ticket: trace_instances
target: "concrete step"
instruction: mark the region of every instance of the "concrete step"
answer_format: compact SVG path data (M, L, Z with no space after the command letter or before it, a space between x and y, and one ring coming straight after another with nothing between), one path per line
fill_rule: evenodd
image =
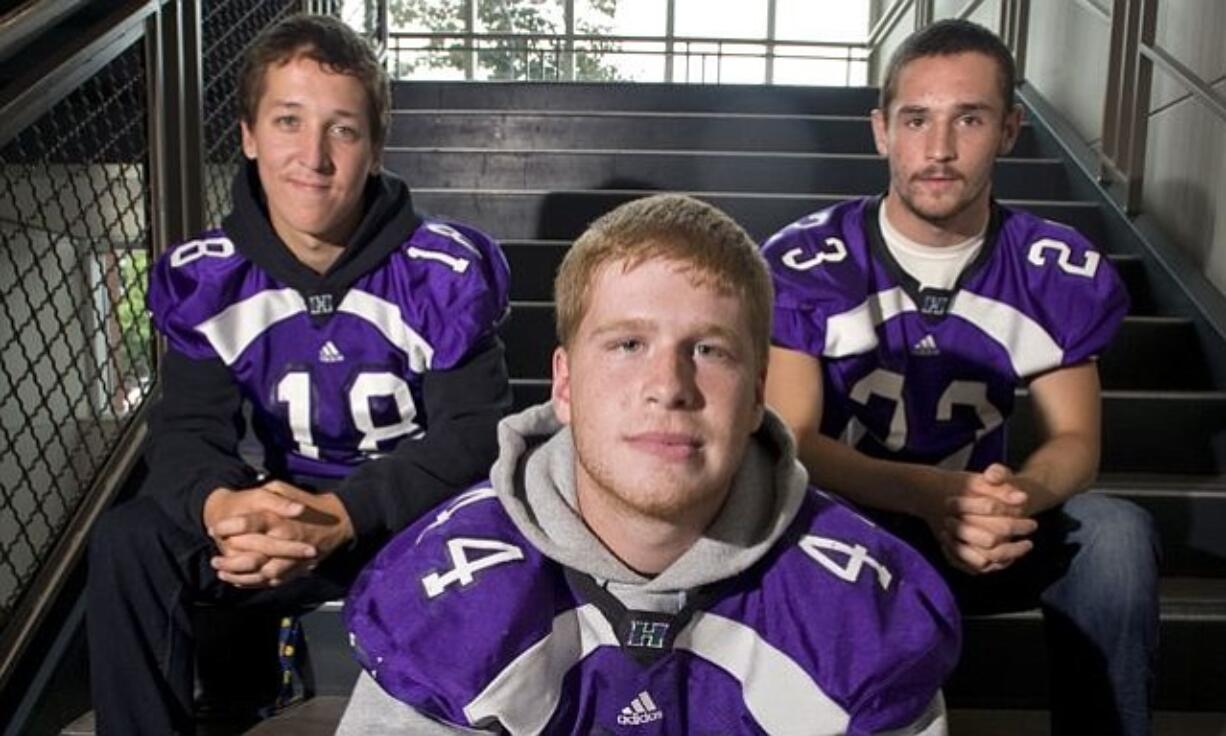
M949 714L950 732L959 736L1046 736L1050 734L1048 711L1039 710L997 710L952 708ZM318 696L311 700L287 710L245 732L245 736L332 736L348 701L347 696ZM1152 736L1226 736L1226 712L1181 712L1161 711L1154 714ZM62 736L94 736L92 718L62 732Z
M389 147L384 156L384 166L406 178L412 188L561 189L632 189L759 193L805 193L848 196L882 192L889 178L885 160L873 154L761 153L757 152L616 150L605 148L585 150L414 149ZM994 170L994 193L1003 199L1061 200L1070 196L1064 166L1058 159L999 159Z
M517 301L550 301L553 297L553 279L561 262L571 245L571 240L505 240L501 242L512 271L511 298ZM1129 293L1132 304L1131 315L1154 316L1156 312L1149 290L1149 283L1143 260L1137 256L1129 254L1109 254L1109 259L1120 275Z
M1104 391L1102 404L1104 429L1101 468L1104 473L1168 473L1180 475L1215 475L1226 473L1226 391L1197 392ZM1025 391L1020 391L1009 426L1008 461L1016 466L1035 448L1035 422ZM549 379L541 377L512 379L515 409L519 409L549 400Z
M1094 485L1098 491L1127 499L1143 507L1150 513L1161 536L1163 556L1160 569L1166 576L1217 578L1226 577L1226 536L1221 533L1226 527L1226 475L1167 475L1102 473Z
M1221 711L1226 704L1226 579L1164 578L1161 585L1162 649L1158 670L1157 708L1174 711ZM953 708L1044 708L1047 704L1047 664L1040 615L1037 609L1015 613L966 617L963 659L945 691ZM303 618L321 695L347 695L359 671L347 650L340 605L334 602Z
M502 240L574 240L596 218L624 202L659 192L634 188L634 182L610 182L602 189L565 190L476 188L462 189L443 189L414 186L414 204L420 211L441 217L449 217L481 229ZM754 239L763 240L798 218L846 200L844 196L789 194L748 194L740 192L689 192L725 211L746 229ZM1094 242L1109 246L1103 237L1102 213L1095 203L1018 200L1005 199L1004 203L1027 209L1039 216L1075 227Z
M1126 317L1117 336L1100 358L1100 374L1103 387L1109 390L1207 391L1214 388L1193 324L1187 319L1164 317ZM556 342L554 323L554 304L550 301L518 301L512 303L510 317L503 322L500 332L507 345L507 359L511 377L518 378L543 378L549 376L551 355Z
M573 149L612 148L621 149L792 152L847 154L876 154L869 118L864 116L681 113L649 111L635 112L502 110L394 110L388 147L463 147L478 142L484 147L498 149ZM1010 157L1034 158L1040 155L1033 126L1024 124Z
M959 736L1045 736L1050 735L1049 712L1042 710L984 710L952 708L949 715L950 733ZM1160 711L1154 714L1151 736L1226 736L1226 712L1199 712Z
M1162 580L1160 654L1157 666L1155 701L1158 710L1221 712L1226 701L1226 579L1193 579L1175 578ZM964 656L945 690L951 707L975 709L1034 709L1047 707L1048 662L1040 615L1037 610L1011 614L967 617L964 621Z
M1103 392L1102 411L1103 443L1100 467L1103 473L1149 473L1187 475L1218 475L1226 472L1226 391L1193 392L1108 390ZM1014 416L1009 425L1008 453L1010 462L1017 464L1036 447L1036 424L1031 405L1025 391L1019 391Z
M878 90L870 87L806 87L645 83L571 83L563 84L524 82L414 82L393 83L393 109L455 110L460 109L505 109L549 111L695 111L713 113L760 113L814 115L867 115L878 103Z

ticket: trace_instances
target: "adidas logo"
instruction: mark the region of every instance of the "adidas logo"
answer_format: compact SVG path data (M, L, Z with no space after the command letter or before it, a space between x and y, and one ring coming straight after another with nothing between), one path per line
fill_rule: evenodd
M642 725L662 719L664 714L656 705L647 691L642 691L632 699L629 705L623 708L617 718L618 725Z
M913 346L912 353L918 356L935 356L940 354L940 351L933 336L930 334L924 337Z
M318 355L319 362L324 363L336 363L344 360L344 356L330 339L321 348Z

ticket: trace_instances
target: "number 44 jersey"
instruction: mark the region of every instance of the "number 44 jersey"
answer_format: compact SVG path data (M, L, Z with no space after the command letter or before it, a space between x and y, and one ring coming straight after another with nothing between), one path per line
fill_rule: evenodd
M653 578L630 572L592 533L577 511L573 488L574 445L547 403L505 419L499 429L502 451L489 484L474 488L417 521L386 546L354 583L344 611L355 651L374 681L362 679L337 735L479 733L650 736L945 734L941 687L959 655L959 618L952 596L938 575L919 554L825 494L809 488L782 422L769 413L755 437L719 515L686 553Z
M158 261L151 276L149 305L155 322L175 350L195 360L221 360L251 405L253 426L265 449L265 466L272 472L340 479L368 458L390 451L399 440L423 436L428 424L421 397L423 374L455 367L483 340L489 340L507 308L508 268L496 243L479 231L457 224L425 219L407 233L407 238L371 268L343 288L328 290L328 278L300 280L323 285L315 294L292 287L252 260L221 229L175 247ZM306 266L278 264L283 272L295 274ZM287 249L267 251L292 260Z
M1013 409L1015 388L1048 371L1095 359L1109 342L1128 309L1128 295L1110 263L1074 229L993 203L983 247L950 290L923 288L899 266L883 242L878 223L878 198L845 202L796 221L762 245L777 288L773 344L817 357L823 363L823 432L835 437L846 431L857 448L871 456L976 471L1005 458L1004 422Z

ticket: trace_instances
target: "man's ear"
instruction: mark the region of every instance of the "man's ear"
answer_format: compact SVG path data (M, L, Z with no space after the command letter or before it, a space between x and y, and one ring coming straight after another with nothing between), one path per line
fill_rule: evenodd
M240 125L243 154L250 160L255 160L257 157L258 149L256 140L246 121L240 121Z
M568 356L564 347L560 346L555 349L552 358L552 374L551 397L552 403L556 417L562 424L569 424L571 420L571 400Z
M878 154L884 157L888 155L887 136L887 126L886 113L878 107L871 111L870 118L875 146Z
M1023 117L1023 107L1019 104L1015 104L1011 110L1006 113L1002 122L1002 136L1001 143L998 149L998 155L1001 156L1007 155L1012 149L1020 133L1020 128Z

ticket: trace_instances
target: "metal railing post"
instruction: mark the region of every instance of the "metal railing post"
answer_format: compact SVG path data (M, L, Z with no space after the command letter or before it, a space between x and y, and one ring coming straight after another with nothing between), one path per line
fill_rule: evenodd
M1021 82L1024 78L1029 17L1029 0L1004 0L1001 7L1000 18L1000 36L1014 56L1016 72L1016 81Z
M1153 63L1149 58L1141 53L1142 48L1152 46L1155 34L1157 0L1136 0L1136 21L1129 26L1135 29L1135 36L1132 42L1133 54L1130 79L1132 120L1129 126L1124 151L1125 169L1128 173L1124 203L1129 214L1139 212L1141 208L1146 155Z
M675 0L667 0L666 7L665 42L665 81L670 83L675 82L674 40L675 36ZM687 82L689 61L687 52Z
M200 0L181 0L178 4L179 51L182 61L180 77L181 87L176 111L179 115L177 129L181 151L179 158L181 195L179 200L183 210L183 231L175 234L175 240L185 238L204 229L206 222L205 206L204 105L202 22Z
M475 35L477 16L476 0L464 0L463 8L464 18L465 42L466 50L464 56L464 65L465 79L471 81L475 79L475 74L478 63Z
M767 30L768 42L766 47L765 70L765 84L773 84L774 80L774 66L776 50L775 41L777 37L777 0L768 0L767 7Z
M1146 149L1153 62L1141 53L1142 47L1152 46L1156 24L1156 0L1115 0L1111 31L1111 45L1107 86L1104 102L1101 179L1119 184L1110 188L1112 195L1130 214L1140 211Z
M575 33L575 13L574 0L565 0L564 11L565 37L562 50L561 69L563 78L569 81L574 81L576 72L576 60L574 39Z

